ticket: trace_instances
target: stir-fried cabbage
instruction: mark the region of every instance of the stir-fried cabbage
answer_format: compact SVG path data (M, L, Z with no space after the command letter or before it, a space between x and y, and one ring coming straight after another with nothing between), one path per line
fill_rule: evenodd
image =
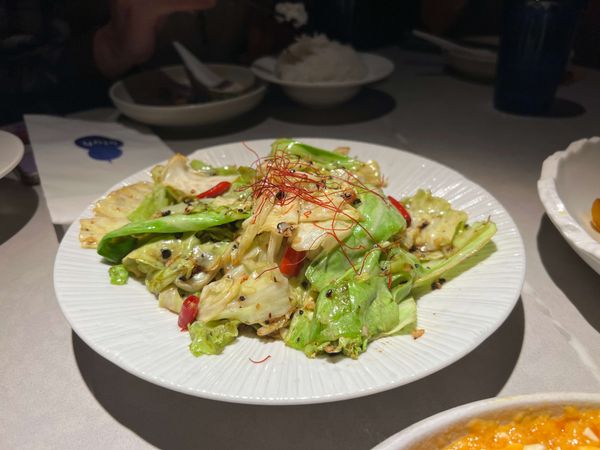
M195 356L219 354L237 338L240 327L250 327L260 336L282 339L285 344L312 357L322 353L358 357L374 339L416 331L417 323L415 296L426 286L441 286L441 276L489 243L497 228L490 220L468 224L467 213L453 209L449 202L422 189L399 202L383 194L384 181L376 161L363 162L350 156L348 147L329 151L287 139L274 141L269 156L259 159L253 167L214 167L196 159L190 163L183 155L174 155L165 166L156 166L152 172L153 182L121 189L97 204L95 218L82 220L81 243L85 246L97 246L97 252L115 265L110 270L112 283L123 284L129 275L144 281L149 291L158 296L158 305L179 315L178 326L190 330L190 350Z

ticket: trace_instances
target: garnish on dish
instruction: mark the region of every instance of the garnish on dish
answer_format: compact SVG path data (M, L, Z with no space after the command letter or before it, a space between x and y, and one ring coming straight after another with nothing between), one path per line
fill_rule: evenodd
M195 355L218 354L238 336L239 327L248 326L259 336L277 339L311 357L325 353L359 357L371 341L386 336L404 334L420 337L424 331L417 328L415 292L424 288L442 288L445 273L481 249L493 236L497 227L489 220L467 224L467 213L453 209L447 201L422 190L399 200L384 193L385 182L376 161L363 162L348 155L349 148L326 150L282 138L273 143L269 156L258 157L251 167L214 167L178 154L152 170L153 183L141 183L119 189L97 204L94 218L81 220L81 242L85 247L96 247L99 254L112 263L111 283L127 283L127 275L144 281L148 290L157 296L159 306L178 314L177 325L191 335L190 351Z

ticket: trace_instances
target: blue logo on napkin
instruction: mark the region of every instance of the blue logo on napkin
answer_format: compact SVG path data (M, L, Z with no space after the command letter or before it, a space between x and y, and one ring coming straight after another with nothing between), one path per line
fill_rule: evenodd
M86 136L75 140L75 144L81 148L88 150L88 154L92 159L107 161L111 162L111 161L120 157L123 152L120 148L124 143L116 139L100 136Z

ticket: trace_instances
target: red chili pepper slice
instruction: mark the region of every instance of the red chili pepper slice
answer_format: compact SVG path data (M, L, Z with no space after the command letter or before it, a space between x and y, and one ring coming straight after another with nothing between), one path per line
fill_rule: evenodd
M402 204L402 203L397 200L391 196L387 196L390 202L401 214L404 218L407 224L407 226L410 226L412 221L411 217L409 213Z
M298 251L294 250L291 246L288 246L284 254L280 264L280 269L283 274L290 277L297 276L301 269L307 251Z
M189 295L184 301L181 308L178 319L178 325L182 331L187 330L189 325L196 320L197 312L198 314L199 297L193 295Z
M213 187L197 195L196 198L200 199L205 198L213 198L221 195L227 192L231 187L231 182L224 181L219 183Z

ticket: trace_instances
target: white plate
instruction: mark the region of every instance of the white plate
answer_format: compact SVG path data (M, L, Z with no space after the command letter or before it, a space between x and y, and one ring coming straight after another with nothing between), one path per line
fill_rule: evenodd
M13 134L0 130L0 179L12 171L19 163L23 157L24 147L20 139Z
M443 448L467 433L466 428L469 422L474 419L509 421L515 418L516 413L525 412L533 414L545 414L558 415L562 413L565 406L575 406L579 408L600 408L600 394L582 393L544 393L511 397L487 399L467 404L445 411L421 421L392 436L377 446L372 450L434 450Z
M361 80L321 82L298 82L282 80L275 74L276 58L271 56L263 57L255 61L251 68L256 76L271 83L280 85L286 94L295 101L305 106L321 108L334 106L349 100L356 95L362 86L379 81L389 76L394 70L394 64L387 59L374 54L364 53L358 53L367 67L367 76Z
M596 137L589 139L584 139L571 143L566 150L557 152L546 159L543 164L541 176L538 182L538 190L539 196L549 217L570 246L577 252L584 261L600 274L600 233L591 227L591 209L594 199L600 198L600 137Z
M256 79L251 71L245 67L219 64L207 64L211 69L225 77L251 89L243 94L228 99L197 103L178 105L158 106L136 103L126 89L126 82L139 83L141 77L153 76L153 72L159 72L178 83L189 86L189 80L182 65L161 68L154 71L133 75L127 79L118 81L111 86L109 93L111 99L120 112L129 117L145 124L163 126L195 126L213 124L231 119L251 110L257 106L263 98L266 91L265 85Z
M412 193L420 187L429 189L452 202L453 206L467 211L472 221L492 218L499 230L493 240L497 248L493 253L488 245L477 259L481 261L446 283L443 288L425 295L418 301L418 325L427 331L416 341L409 336L396 336L375 341L357 361L342 357L309 359L303 353L285 346L281 341L269 341L251 337L242 337L218 356L193 357L188 350L189 336L178 331L176 316L158 306L156 301L143 284L132 280L123 287L109 284L108 267L94 251L81 249L78 240L78 220L70 227L62 241L55 262L54 284L60 306L75 332L98 353L133 374L158 385L192 395L223 401L259 404L302 404L334 401L368 395L415 381L452 363L474 349L502 324L516 303L523 283L525 263L523 244L514 222L504 208L488 193L456 172L433 161L399 150L367 143L327 139L300 139L308 143L326 148L349 145L353 155L363 159L377 159L389 180L388 193L401 197ZM192 155L214 165L252 163L256 157L240 143L232 143L197 151ZM260 154L268 153L272 140L258 140L245 143ZM147 170L128 178L113 188L150 178ZM261 360L268 355L272 357L262 364L254 364L248 359ZM91 214L91 206L83 214L84 218Z

